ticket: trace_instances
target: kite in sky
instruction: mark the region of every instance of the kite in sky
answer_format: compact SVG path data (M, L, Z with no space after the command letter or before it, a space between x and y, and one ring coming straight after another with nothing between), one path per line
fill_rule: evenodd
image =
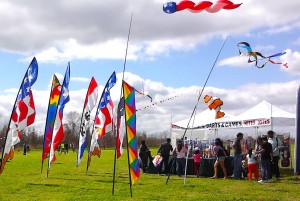
M214 109L216 113L215 118L217 119L221 118L225 116L225 113L221 111L220 112L221 108L222 107L219 107L223 105L223 101L220 98L211 96L210 95L206 95L204 98L204 102L208 104L207 105L210 110Z
M215 4L209 1L202 1L197 4L194 3L194 2L187 0L183 0L176 4L176 2L168 2L163 5L163 11L166 13L170 14L187 9L188 10L191 12L196 13L201 12L204 10L210 13L215 13L221 10L222 9L230 10L238 8L241 4L235 4L228 0L218 0Z
M281 64L287 68L288 68L288 63L276 62L273 60L272 59L276 57L279 57L286 54L286 52L277 53L273 55L269 56L265 56L263 55L259 52L253 52L251 47L249 43L245 42L241 42L237 44L237 45L239 49L239 54L241 55L245 55L249 56L248 60L248 64L249 63L255 62L255 66L258 68L262 68L269 62L273 64ZM243 54L240 48L244 48L246 52L246 53ZM263 62L263 64L259 64L259 60L262 60Z

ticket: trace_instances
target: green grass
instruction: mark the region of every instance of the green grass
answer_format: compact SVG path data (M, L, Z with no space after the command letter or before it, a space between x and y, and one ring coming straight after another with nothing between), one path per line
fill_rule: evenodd
M281 169L283 180L276 182L261 184L253 181L241 180L239 181L230 179L228 180L219 179L213 180L209 178L199 178L189 175L184 186L183 177L172 176L166 186L166 176L159 176L155 174L145 174L141 173L141 177L136 184L132 186L133 199L130 196L130 192L128 175L127 156L126 152L117 162L116 173L115 194L112 196L113 150L102 150L101 158L93 157L89 171L87 176L85 171L86 163L86 155L79 168L75 167L76 153L69 152L67 155L57 155L57 161L51 165L48 179L46 176L46 166L41 174L41 150L33 150L24 157L21 152L16 152L13 160L7 163L3 172L0 176L0 200L3 201L49 200L62 201L86 200L84 201L97 200L203 200L300 200L300 176L293 176L293 170L289 168Z

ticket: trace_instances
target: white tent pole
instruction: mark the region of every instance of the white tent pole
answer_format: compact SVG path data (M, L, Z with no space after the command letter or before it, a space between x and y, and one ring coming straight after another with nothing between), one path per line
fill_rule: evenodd
M273 130L273 125L272 112L272 102L271 105L271 118L270 116L271 120L271 130Z

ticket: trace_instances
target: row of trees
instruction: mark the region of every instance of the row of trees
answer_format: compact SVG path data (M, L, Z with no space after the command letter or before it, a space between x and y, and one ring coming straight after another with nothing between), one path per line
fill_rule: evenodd
M63 142L66 142L74 145L76 149L78 148L79 134L80 123L81 119L81 115L77 112L73 111L65 115L64 120L64 134L65 134ZM41 149L43 147L44 137L43 133L38 133L34 126L30 126L29 128L21 132L22 136L21 142L15 146L21 147L25 141L31 148ZM166 139L170 132L164 131L166 132L156 133L149 135L145 132L137 133L137 139L139 145L142 140L146 140L147 146L159 146ZM102 149L111 148L115 146L115 138L114 133L107 133L103 138L99 139L99 143ZM5 137L7 129L7 124L3 124L0 128L0 146L3 147L5 141ZM89 148L90 138L90 134L91 133L87 132L87 145ZM123 140L123 145L126 146L126 139Z

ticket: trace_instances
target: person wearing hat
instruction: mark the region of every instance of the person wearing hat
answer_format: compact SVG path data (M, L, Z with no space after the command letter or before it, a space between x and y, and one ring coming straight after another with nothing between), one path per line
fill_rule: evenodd
M193 153L194 160L194 164L195 174L198 178L199 177L200 165L202 157L202 154L199 148L200 147L196 147L194 150L194 155Z

